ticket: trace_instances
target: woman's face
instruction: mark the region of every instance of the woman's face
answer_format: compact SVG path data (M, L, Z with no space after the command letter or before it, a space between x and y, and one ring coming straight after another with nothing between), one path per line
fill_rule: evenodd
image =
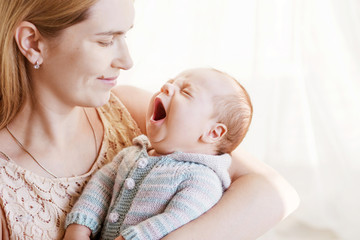
M47 105L52 104L61 104L72 107L77 106L100 106L106 103L109 99L110 89L116 85L116 82L121 70L126 70L132 67L132 61L128 51L125 35L129 29L133 26L134 14L133 0L99 0L90 10L88 19L80 23L63 30L59 37L52 40L45 40L45 44L43 56L43 62L39 70L33 70L33 85L35 93L43 104Z

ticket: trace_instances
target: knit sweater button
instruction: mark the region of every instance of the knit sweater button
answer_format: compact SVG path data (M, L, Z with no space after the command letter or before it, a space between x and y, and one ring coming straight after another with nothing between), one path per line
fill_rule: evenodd
M137 164L138 168L142 169L146 167L148 164L148 159L143 157L142 159L141 157L138 161L138 166Z
M109 222L114 223L118 221L119 219L119 214L117 212L113 212L111 213L110 213L108 218Z
M134 179L130 178L127 178L125 181L124 185L126 189L130 190L134 188L135 187L135 183Z

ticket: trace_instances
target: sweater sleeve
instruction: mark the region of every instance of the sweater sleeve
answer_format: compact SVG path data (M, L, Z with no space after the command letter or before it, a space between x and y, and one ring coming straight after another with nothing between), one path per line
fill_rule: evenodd
M93 175L89 182L86 186L83 192L75 204L71 211L67 216L65 224L65 228L69 225L73 223L83 225L89 228L92 232L92 236L94 236L99 232L101 225L104 220L106 216L109 205L112 197L113 189L119 166L125 153L126 148L118 154L113 161L109 163L104 166Z
M122 231L121 234L126 240L142 240L151 239L153 240L160 239L172 231L178 228L196 218L211 208L221 198L223 191L221 182L216 174L210 168L200 165L193 172L184 172L179 175L175 176L184 179L177 188L177 192L169 202L164 212L154 216L134 226L131 226Z

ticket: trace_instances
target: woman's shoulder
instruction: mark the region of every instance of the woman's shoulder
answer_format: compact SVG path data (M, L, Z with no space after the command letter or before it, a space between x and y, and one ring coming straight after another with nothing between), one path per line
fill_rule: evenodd
M136 123L126 108L115 94L111 94L109 101L107 104L97 109L103 124L104 130L104 142L106 142L107 147L106 154L109 161L111 161L113 156L117 154L122 148L132 145L132 139L142 133Z
M118 97L123 104L136 122L143 133L146 133L146 115L148 107L152 94L152 93L146 90L132 86L124 85L115 87L112 91L114 95Z
M137 136L141 133L139 128L136 123L127 109L121 101L115 94L111 93L109 101L107 104L97 109L101 117L105 129L113 129L124 130L124 129L128 130L131 137L130 141L136 136Z

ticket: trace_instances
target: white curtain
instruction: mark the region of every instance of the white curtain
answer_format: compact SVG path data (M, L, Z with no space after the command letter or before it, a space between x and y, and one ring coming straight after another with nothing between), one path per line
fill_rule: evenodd
M186 68L209 66L225 71L237 78L247 89L251 95L254 107L254 120L249 132L242 145L251 153L279 171L299 192L302 202L297 211L264 236L261 240L351 240L360 239L360 229L358 219L360 210L360 0L355 0L184 0L135 0L136 16L134 29L127 35L134 62L133 69L122 74L120 80L121 84L132 84L155 92L167 80Z

